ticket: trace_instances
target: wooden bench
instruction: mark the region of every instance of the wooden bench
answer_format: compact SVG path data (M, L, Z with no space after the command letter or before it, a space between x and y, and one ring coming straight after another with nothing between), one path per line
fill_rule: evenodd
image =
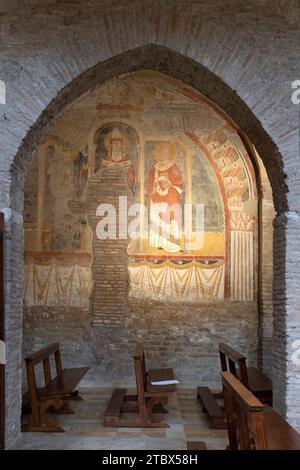
M177 390L176 384L164 385L153 385L151 382L166 380L174 380L174 373L172 369L154 369L147 371L146 367L144 349L143 344L137 344L134 356L134 363L137 395L126 395L126 389L121 388L114 390L111 397L104 414L104 425L111 427L140 427L163 428L169 427L166 422L154 415L154 413L166 413L164 407L168 402L168 396ZM124 414L136 413L138 417L125 419Z
M78 400L82 399L75 389L78 384L89 368L85 367L65 369L62 368L62 364L59 343L54 343L32 354L25 359L28 385L28 392L23 395L23 411L30 410L30 418L28 423L22 426L22 431L35 432L65 432L58 424L56 420L47 418L47 413L55 410L59 413L74 413L70 407L67 400L71 399ZM43 363L44 383L43 387L38 388L36 379L35 368L39 363ZM50 357L54 355L56 371L56 376L52 379Z
M262 403L272 406L272 382L269 377L256 368L252 367L247 367L246 362L246 357L224 343L219 343L219 352L222 372L229 371L235 376L240 379L244 386L250 390Z
M276 411L260 402L249 389L247 389L231 372L222 372L222 378L224 397L224 401L228 427L229 449L234 450L300 450L300 434L281 417Z
M226 422L226 418L225 413L221 406L218 403L216 399L213 394L208 387L197 387L197 398L201 401L203 409L208 415L211 429L227 429Z

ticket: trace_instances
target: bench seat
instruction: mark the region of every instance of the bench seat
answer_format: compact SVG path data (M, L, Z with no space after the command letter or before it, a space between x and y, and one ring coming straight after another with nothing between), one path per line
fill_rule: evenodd
M254 367L247 367L248 378L249 386L250 390L255 394L257 392L268 392L272 393L272 380L266 375L258 369Z
M300 434L282 418L279 414L270 407L266 407L263 412L264 423L267 441L269 450L300 450Z
M249 390L251 390L254 395L263 403L270 406L272 405L272 380L265 374L258 369L254 367L247 367L248 385ZM237 371L237 376L241 381L241 377L239 369Z
M63 369L62 374L58 376L51 380L51 382L44 387L39 390L39 396L55 396L60 395L64 396L72 393L78 384L89 369L89 367L81 367L79 368L73 368Z

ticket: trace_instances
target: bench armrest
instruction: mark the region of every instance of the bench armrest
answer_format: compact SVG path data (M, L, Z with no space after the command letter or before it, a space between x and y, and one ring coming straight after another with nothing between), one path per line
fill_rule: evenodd
M246 357L237 351L233 349L229 346L224 343L219 343L219 351L235 362L244 361L246 361Z

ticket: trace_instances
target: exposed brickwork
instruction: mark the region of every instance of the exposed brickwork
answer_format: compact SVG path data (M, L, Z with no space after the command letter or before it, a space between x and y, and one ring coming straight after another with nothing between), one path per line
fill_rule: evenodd
M151 364L158 366L173 366L184 387L203 383L220 387L219 361L217 343L223 340L245 352L252 363L257 364L258 338L258 308L255 289L253 299L240 303L241 299L210 296L210 280L213 276L204 274L199 283L203 289L203 297L182 298L180 294L186 290L197 290L196 274L183 275L167 272L159 274L160 256L166 256L165 250L155 250L153 244L134 243L127 236L127 227L121 238L119 221L131 223L126 210L142 196L147 199L149 189L141 189L142 167L150 169L157 145L147 148L149 135L156 142L181 133L181 125L198 126L198 134L225 124L219 115L201 100L189 111L189 103L181 104L179 89L198 97L195 90L164 75L148 71L140 71L108 83L78 100L63 115L37 152L26 178L25 191L24 223L32 222L31 229L25 228L25 243L36 251L37 206L46 200L43 222L56 221L51 240L45 252L31 257L42 264L32 266L33 276L25 275L24 354L53 341L61 341L65 363L93 365L87 378L90 383L133 383L132 356L136 341L144 341ZM65 273L64 294L59 307L54 303L60 295L57 283L58 270L54 276L48 267L52 257L57 259L56 240L60 240L60 263L75 263L76 251L84 246L85 252L77 253L76 264L80 254L92 254L91 274L93 289L91 296L77 286L77 297L82 299L82 309L70 307L69 286L76 287ZM146 140L147 145L140 143L138 164L134 167L135 146L124 145L124 152L130 159L122 164L110 161L109 138L102 141L99 137L105 128L113 129L112 125L103 125L107 118L112 123L124 118L137 130L140 141ZM206 178L204 168L194 170L194 179L189 184L186 173L183 179L185 188L196 183L199 193L194 197L206 206L210 204L218 187L211 187ZM76 236L78 219L73 222L67 210L70 202L88 226L94 240L83 245ZM73 160L74 148L63 154L71 145L86 149L89 177L86 182L86 173L73 180L73 161L78 165L78 156ZM141 257L140 265L145 274L134 279L129 275L136 254ZM220 235L222 228L208 215L205 224L210 227L205 234L208 240L211 232ZM44 288L45 296L39 295L47 277L41 275L45 254L52 288ZM264 244L272 252L272 223L268 218L271 234L264 234ZM245 251L232 243L229 249L243 260ZM227 134L216 133L219 137L213 146L216 154ZM238 289L243 282L243 276L231 276L231 283ZM240 271L253 274L251 263L245 262ZM149 254L157 257L154 269L149 272ZM254 187L251 214L256 213L257 204ZM39 204L35 203L36 185L45 189L39 192ZM212 255L210 247L197 253ZM50 152L49 147L52 142L61 142ZM175 144L178 165L180 146ZM231 199L231 207L243 208ZM176 252L179 267L183 255ZM239 192L241 179L233 184ZM76 198L78 188L82 189L79 202ZM48 185L43 176L51 173ZM131 181L128 175L129 167L134 175ZM213 216L218 212L218 207L212 206ZM231 266L231 272L238 273L240 269ZM238 139L233 129L229 137ZM167 295L157 296L161 288ZM188 288L185 282L187 278L192 280ZM98 112L101 104L101 113L94 112L96 102ZM217 240L209 243L216 249ZM184 254L195 255L191 249ZM140 110L133 115L132 108ZM258 276L255 268L255 285ZM26 254L27 266L30 257ZM203 119L204 130L200 129ZM267 272L272 277L272 269ZM242 145L239 152L244 153ZM173 269L171 261L168 268ZM270 188L268 196L271 202Z
M127 168L117 167L103 169L91 178L88 184L86 201L88 214L88 219L93 231L93 258L92 269L94 284L94 291L91 302L91 307L94 324L99 325L114 326L118 327L123 326L124 320L124 314L127 310L127 291L128 283L127 260L126 249L128 245L128 239L119 239L119 217L123 219L127 220L127 212L124 214L119 208L119 196L127 196L129 205L131 200L130 192L127 180ZM96 216L97 207L102 203L111 204L116 210L116 239L109 238L102 240L96 235L96 228L100 218Z
M5 261L5 295L6 299L5 303L6 323L7 364L6 369L7 373L6 384L6 411L8 418L6 422L7 434L8 438L16 439L19 433L21 385L20 375L21 369L20 365L22 360L21 354L22 318L20 314L23 308L22 296L23 288L23 233L22 217L14 213L10 214L6 210L6 218Z
M132 354L137 341L143 341L150 365L173 367L182 383L191 386L200 382L220 387L219 368L220 370L217 342L230 340L231 345L247 354L250 364L257 364L257 309L253 303L251 309L248 303L222 303L222 309L214 304L198 307L191 305L165 304L157 302L129 301L127 312L123 311L123 327L113 323L107 326L91 327L89 314L78 309L46 309L42 307L36 307L26 310L24 326L24 354L52 341L61 341L66 364L91 365L91 370L86 378L86 382L102 384L111 383L133 383Z
M273 378L275 385L274 389L275 403L282 413L286 415L290 422L298 428L300 427L299 404L299 392L300 388L299 375L299 365L294 361L292 356L295 351L294 345L294 341L299 341L300 335L299 306L298 292L300 269L299 240L300 218L298 213L290 212L276 217L274 224L274 286L275 286L273 299L274 309L274 336L273 341L274 345ZM299 352L299 344L297 348Z
M272 376L273 348L273 260L273 222L275 215L273 203L272 192L265 170L260 164L261 186L262 195L261 200L261 232L260 269L260 289L259 328L260 346L259 363L264 372Z

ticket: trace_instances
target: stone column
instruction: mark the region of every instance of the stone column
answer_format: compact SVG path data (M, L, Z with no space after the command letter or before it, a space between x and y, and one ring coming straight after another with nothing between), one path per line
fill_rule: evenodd
M260 343L259 352L259 365L266 375L272 375L273 341L273 251L273 222L275 214L272 191L265 169L260 162L261 186L262 190L261 199L261 222L260 232L261 240L260 261L260 291L259 328L259 339Z
M274 407L295 427L300 431L300 351L297 356L297 350L300 350L299 342L300 336L300 214L296 212L286 212L277 216L274 221L274 245L273 249L274 259L274 285L273 296L274 318L273 353L273 373Z
M1 208L0 210L5 212L5 235L4 246L5 268L5 325L6 347L6 420L5 427L6 449L17 443L21 438L20 427L20 423L22 387L22 320L23 298L23 258L24 254L23 243L23 217L21 213L8 208Z

